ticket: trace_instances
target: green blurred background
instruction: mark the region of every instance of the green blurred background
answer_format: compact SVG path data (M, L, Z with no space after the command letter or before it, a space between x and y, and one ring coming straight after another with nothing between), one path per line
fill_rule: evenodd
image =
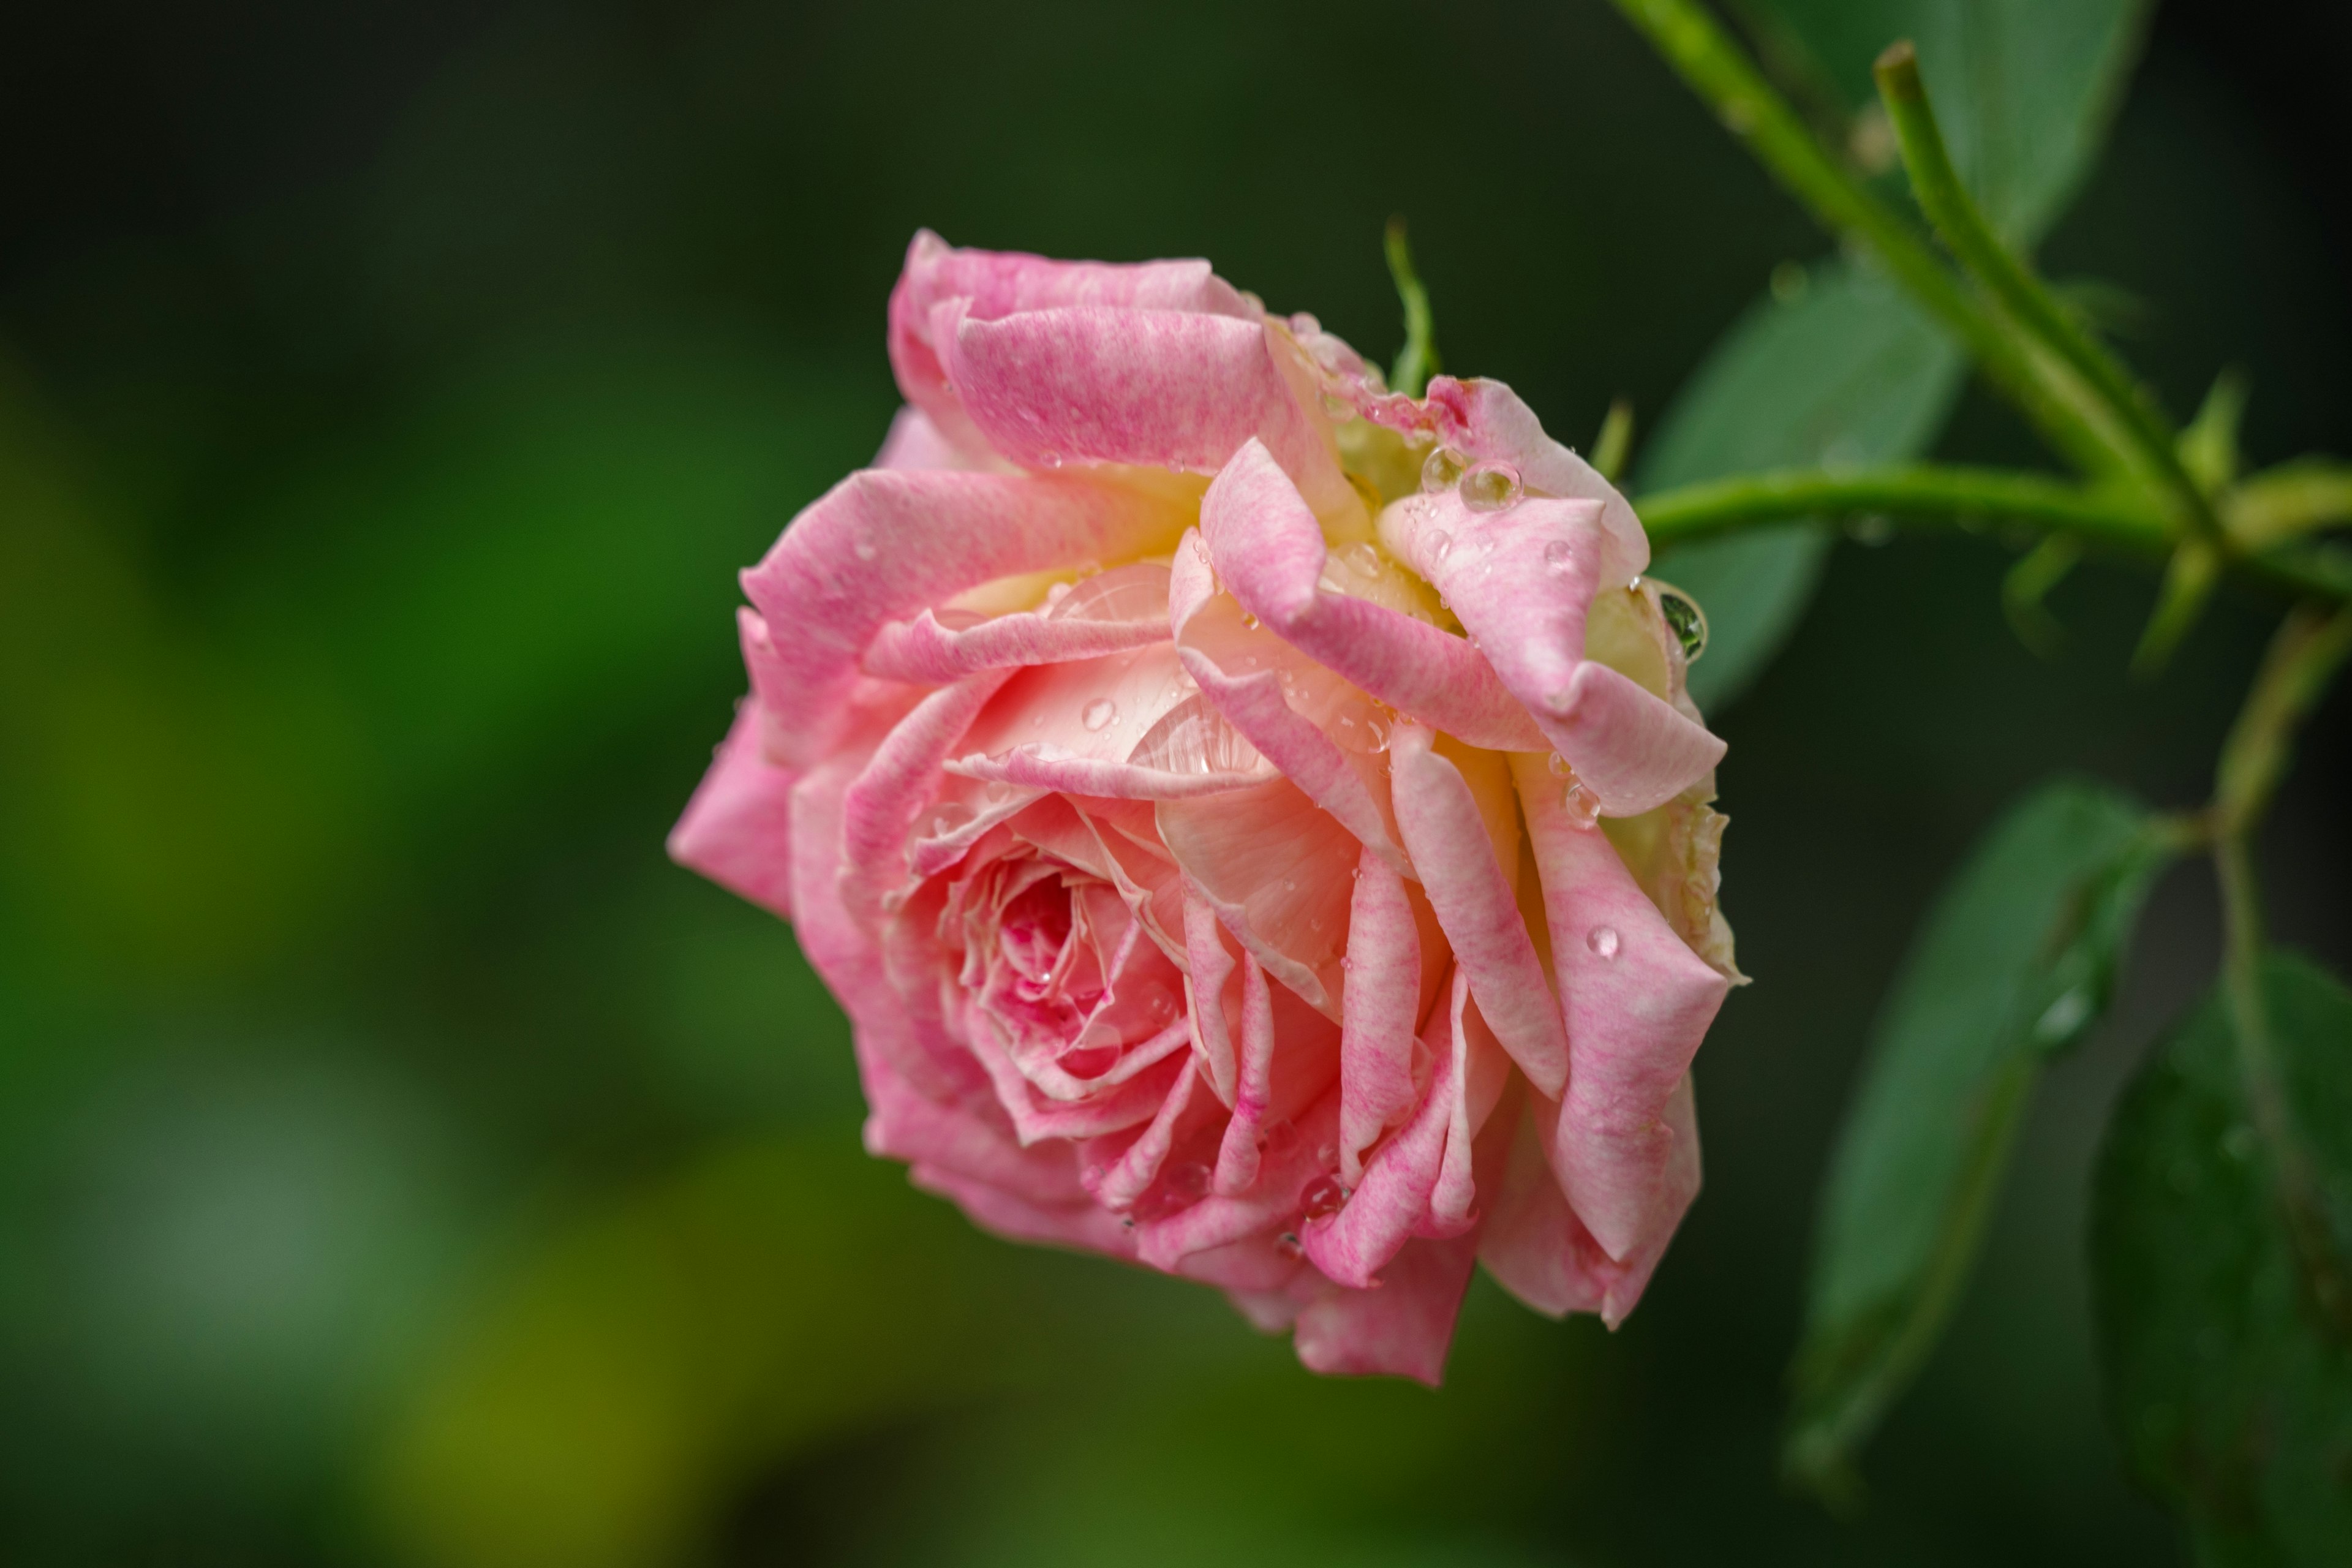
M2162 885L2111 1022L2045 1089L1956 1328L1870 1458L1871 1506L1843 1525L1777 1489L1772 1452L1817 1181L1874 1003L1936 883L2009 795L2060 767L2193 803L2273 607L2224 598L2160 681L2124 675L2151 584L2089 568L2058 591L2064 656L2040 662L2004 626L1991 541L1841 544L1814 612L1773 669L1726 714L1727 899L1755 985L1731 999L1698 1068L1710 1185L1631 1324L1548 1323L1476 1284L1444 1390L1313 1380L1207 1291L1102 1263L998 1244L862 1153L845 1030L778 922L667 864L660 846L740 691L732 580L804 501L871 454L896 404L882 349L883 304L908 236L1118 259L1186 254L1384 357L1402 335L1378 241L1391 211L1410 215L1450 368L1507 379L1566 440L1587 441L1613 394L1651 418L1778 264L1826 247L1604 5L532 5L95 0L0 22L0 1542L10 1563L2136 1563L2175 1560L2170 1526L2126 1488L2099 1425L2080 1251L2084 1176L2106 1104L2149 1037L2212 973L2216 921L2201 868ZM2044 258L2137 300L2127 349L2182 410L2226 363L2251 374L2250 457L2352 448L2352 125L2339 112L2352 25L2334 5L2163 5L2107 156ZM2276 813L2266 856L2281 937L2347 964L2347 704L2339 695ZM1972 392L1940 451L2032 461L2016 425Z

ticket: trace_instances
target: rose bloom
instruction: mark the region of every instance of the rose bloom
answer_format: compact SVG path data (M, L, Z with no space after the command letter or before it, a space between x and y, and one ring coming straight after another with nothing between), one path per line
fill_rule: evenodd
M1474 1261L1540 1312L1630 1312L1700 1183L1690 1062L1737 972L1716 897L1723 817L1708 807L1722 751L1684 689L1690 605L1643 576L1648 543L1630 505L1499 383L1435 377L1422 400L1402 395L1310 316L1275 317L1196 260L1109 266L955 248L919 234L889 304L888 353L906 402L876 460L803 510L744 583L740 634L752 691L669 842L674 858L783 916L854 1025L870 1148L1001 1236L1097 1251L1215 1285L1317 1371L1438 1378Z

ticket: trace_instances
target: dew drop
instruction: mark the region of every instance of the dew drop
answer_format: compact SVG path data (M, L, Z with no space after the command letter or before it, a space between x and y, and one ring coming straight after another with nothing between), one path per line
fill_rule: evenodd
M1553 776L1566 779L1573 776L1573 770L1563 756L1559 752L1552 752L1548 758L1548 769Z
M1451 551L1453 544L1452 536L1442 529L1429 534L1425 542L1425 554L1433 568L1444 561Z
M1276 1241L1274 1248L1277 1255L1286 1260L1297 1261L1304 1257L1304 1247L1298 1237L1294 1233L1286 1231L1280 1234Z
M1543 558L1547 567L1553 574L1565 575L1572 567L1572 551L1568 540L1555 540L1545 545Z
M1205 1195L1209 1190L1212 1173L1208 1165L1196 1160L1174 1164L1163 1173L1162 1182L1170 1194L1186 1202L1195 1201Z
M1709 630L1706 616L1696 602L1679 591L1660 584L1658 587L1658 601L1661 613L1681 645L1686 662L1694 662L1703 655L1708 643Z
M1574 777L1572 772L1562 795L1563 810L1571 826L1581 831L1591 831L1598 826L1601 804L1597 795L1580 780Z
M1453 447L1441 445L1432 451L1424 461L1422 473L1422 487L1424 493L1436 493L1455 486L1469 465L1467 457Z
M1327 1217L1337 1213L1346 1201L1347 1192L1332 1175L1327 1174L1317 1177L1303 1189L1299 1199L1305 1219L1310 1221Z
M1508 463L1480 462L1467 470L1459 480L1458 492L1465 508L1473 512L1492 513L1508 510L1520 500L1524 494L1518 471Z
M1116 718L1118 711L1117 703L1106 698L1097 698L1087 703L1081 712L1081 721L1085 729L1090 732L1099 732L1108 727Z
M1244 612L1243 618L1243 622L1246 629L1253 631L1259 629L1262 626L1262 622L1259 616L1252 612Z
M1603 925L1593 928L1587 935L1587 945L1594 954L1604 960L1613 960L1620 949L1621 940L1619 933L1614 928Z
M858 561L869 563L875 560L878 553L878 548L871 537L861 531L853 537L853 552Z

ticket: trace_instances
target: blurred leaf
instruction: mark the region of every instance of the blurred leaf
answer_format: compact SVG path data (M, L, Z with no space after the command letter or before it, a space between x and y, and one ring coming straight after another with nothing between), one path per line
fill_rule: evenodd
M2014 805L1977 846L1920 930L1875 1029L1864 1076L1824 1185L1805 1338L1792 1371L1796 1399L1783 1459L1792 1475L1835 1500L1853 1491L1852 1457L1927 1355L1963 1283L2042 1058L2078 1040L2106 1008L2121 953L2150 881L2168 853L2167 834L2137 802L2095 784L2061 781Z
M2273 1188L2270 1165L2250 1121L2226 1003L2217 988L2141 1069L2111 1122L2095 1177L2091 1250L2109 1415L2135 1475L2187 1520L2202 1563L2335 1566L2352 1546L2352 1347L2324 1321L2305 1284ZM2301 958L2274 954L2265 961L2263 989L2289 1105L2314 1159L2338 1249L2352 1247L2352 992Z
M691 1555L718 1505L756 1468L830 1433L969 1394L978 1383L1008 1374L1011 1357L976 1353L975 1328L1014 1320L1004 1285L1028 1258L982 1237L949 1206L909 1191L903 1168L866 1159L851 1135L832 1131L711 1154L525 1252L462 1337L418 1382L379 1468L377 1497L392 1531L428 1563L501 1568L673 1563Z
M2089 172L2120 99L2149 7L2144 0L1748 0L1779 18L1780 37L1809 52L1819 73L1850 112L1875 105L1870 65L1887 44L1911 38L1956 165L1990 219L2006 237L2031 245L2053 222Z
M1999 228L2030 247L2055 218L2093 163L2135 58L2144 4L2124 0L1752 0L1776 56L1853 109L1874 101L1869 65L1885 45L1914 37L1958 167ZM1637 477L1651 490L1757 468L1886 462L1920 454L1937 438L1959 385L1963 360L1938 331L1890 285L1842 266L1822 266L1801 292L1801 273L1775 278L1780 310L1763 300L1729 331L1669 408ZM1816 530L1798 524L1685 547L1662 558L1659 574L1695 595L1707 611L1712 635L1707 658L1692 669L1691 692L1703 708L1735 700L1779 649L1808 604L1830 542Z
M1637 468L1639 489L1650 490L1760 468L1813 465L1851 468L1911 457L1932 442L1958 393L1964 366L1961 355L1896 289L1877 274L1831 263L1814 269L1805 283L1753 306L1675 398ZM1734 700L1780 648L1809 599L1831 541L1815 527L1798 523L1689 545L1662 554L1657 574L1693 595L1707 612L1710 634L1706 655L1691 668L1691 692L1704 709Z

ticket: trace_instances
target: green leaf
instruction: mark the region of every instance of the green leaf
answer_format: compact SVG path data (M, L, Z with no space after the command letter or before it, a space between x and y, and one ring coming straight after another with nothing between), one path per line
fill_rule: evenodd
M1749 310L1677 397L1639 466L1639 489L1651 490L1762 468L1801 466L1857 467L1914 456L1934 439L1958 392L1964 367L1960 353L1894 285L1875 274L1832 263L1800 284L1803 273L1784 275L1781 300L1769 297ZM1811 525L1795 524L1688 545L1662 554L1656 573L1695 597L1707 613L1711 635L1706 657L1690 669L1693 697L1705 709L1732 701L1779 649L1808 601L1829 545L1828 536Z
M2188 1521L2201 1562L2211 1564L2341 1565L2352 1549L2352 1344L2323 1317L2308 1288L2273 1185L2272 1163L2251 1122L2226 1003L2217 988L2141 1070L2111 1122L2095 1178L2091 1241L2095 1300L2110 1416L2135 1475ZM2305 961L2277 954L2265 960L2263 986L2291 1113L2312 1157L2338 1257L2352 1256L2352 992Z
M2141 0L1751 0L1751 8L1769 15L1776 44L1808 56L1807 83L1824 86L1848 113L1876 113L1871 65L1887 44L1912 39L1954 162L1988 218L2006 238L2030 246L2055 219L2092 168L2137 53L2148 6Z
M2079 1039L2105 1010L2121 952L2153 876L2171 852L2172 834L2131 799L2095 784L2063 781L2045 786L2012 808L1981 840L1920 931L1877 1024L1857 1098L1843 1127L1822 1196L1804 1340L1792 1370L1795 1401L1783 1459L1790 1475L1834 1500L1853 1492L1853 1456L1929 1352L1965 1280L2017 1126L2043 1058Z
M1842 110L1875 111L1870 64L1896 37L1914 37L1959 171L2002 235L2030 246L2053 221L2093 163L2134 58L2146 6L2140 0L1751 0L1741 8L1769 42L1768 59L1788 66ZM1763 467L1891 461L1918 455L1935 441L1953 402L1963 372L1960 355L1910 302L1874 278L1836 264L1819 268L1793 303L1759 302L1727 334L1668 411L1637 478L1651 489ZM1818 529L1796 524L1668 552L1657 570L1705 606L1712 631L1707 658L1692 669L1692 695L1705 709L1736 700L1777 652L1808 605L1829 544ZM1804 274L1786 268L1775 279L1774 297L1790 297Z

